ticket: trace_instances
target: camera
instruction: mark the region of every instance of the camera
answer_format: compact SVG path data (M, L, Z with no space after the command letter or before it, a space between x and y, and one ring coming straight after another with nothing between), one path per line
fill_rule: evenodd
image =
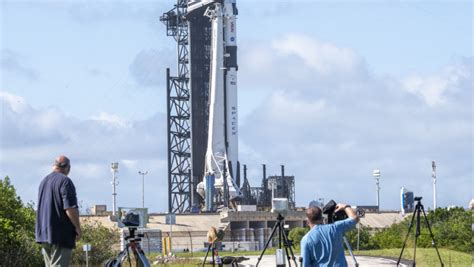
M328 223L332 223L338 221L346 219L348 217L344 210L340 210L337 212L335 212L335 211L337 204L334 200L330 200L322 209L323 213L327 215L327 221Z
M285 215L288 211L289 207L288 200L288 198L273 198L272 201L272 207L271 212L273 213L277 213Z
M414 201L421 201L422 197L416 197L415 196Z
M118 210L118 215L116 219L119 228L126 228L124 227L133 228L145 228L148 221L148 215L147 208L129 208L119 207Z

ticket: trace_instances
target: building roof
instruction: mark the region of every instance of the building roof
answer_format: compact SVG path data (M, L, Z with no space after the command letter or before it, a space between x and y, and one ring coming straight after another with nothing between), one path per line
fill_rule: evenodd
M405 217L399 213L398 212L395 212L391 213L366 213L364 217L360 219L360 224L365 227L376 228L384 228L388 227L392 224L402 222Z

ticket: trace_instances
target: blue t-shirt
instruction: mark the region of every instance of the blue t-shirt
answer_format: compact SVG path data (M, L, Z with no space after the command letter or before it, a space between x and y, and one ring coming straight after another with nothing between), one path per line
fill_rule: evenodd
M61 247L68 248L74 248L76 235L75 227L66 214L65 209L73 208L77 208L77 200L75 187L70 178L63 174L58 172L53 172L45 177L40 184L38 194L38 205L36 217L36 242L41 243L55 244Z
M347 219L333 223L334 224L316 225L301 239L301 251L303 262L302 266L307 267L323 267L327 266L332 267L346 267L347 263L345 258L343 244L343 236L345 232L355 227L357 221L351 218L347 218Z

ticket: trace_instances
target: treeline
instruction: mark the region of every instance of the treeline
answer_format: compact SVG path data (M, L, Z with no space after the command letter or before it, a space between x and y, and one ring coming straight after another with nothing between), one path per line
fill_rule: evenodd
M471 226L473 216L473 212L459 207L453 208L438 208L434 211L430 211L427 215L427 219L431 227L438 248L445 248L468 253L474 252L474 238ZM383 229L372 229L368 227L360 227L359 232L359 250L401 248L407 234L412 217L411 215L405 218L402 222L394 224L387 228ZM420 235L417 241L417 247L423 247L425 248L432 247L432 241L430 233L422 214L420 220ZM310 229L296 228L290 231L289 238L294 240L294 244L298 247L301 237ZM347 233L346 236L353 249L357 249L358 230L354 229ZM416 225L414 225L409 234L406 246L413 247L414 243ZM416 217L413 223L416 224Z
M35 243L35 225L36 215L33 203L24 204L17 195L17 193L8 176L0 180L0 266L44 266L43 257L41 253L41 246ZM114 255L114 250L113 245L119 243L119 234L117 230L112 230L98 223L88 222L82 224L82 239L76 244L76 248L73 252L72 265L83 264L86 262L83 250L83 244L91 244L92 249L89 255L89 263L94 265L103 263Z

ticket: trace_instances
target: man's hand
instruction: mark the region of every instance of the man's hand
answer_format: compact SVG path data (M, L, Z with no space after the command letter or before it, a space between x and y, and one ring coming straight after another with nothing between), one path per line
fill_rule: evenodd
M342 203L340 203L336 205L335 213L341 210L345 210L344 211L348 217L352 218L353 219L357 221L355 222L359 222L359 218L355 211L350 207L352 206Z
M341 210L342 210L347 206L351 207L349 205L342 203L338 203L336 206L335 213L336 213Z
M76 236L76 241L79 241L82 235L82 232L80 226L79 228L75 228Z
M77 208L70 208L65 210L66 214L74 226L75 228L76 236L76 240L79 240L82 234L80 224L79 216L79 212Z

